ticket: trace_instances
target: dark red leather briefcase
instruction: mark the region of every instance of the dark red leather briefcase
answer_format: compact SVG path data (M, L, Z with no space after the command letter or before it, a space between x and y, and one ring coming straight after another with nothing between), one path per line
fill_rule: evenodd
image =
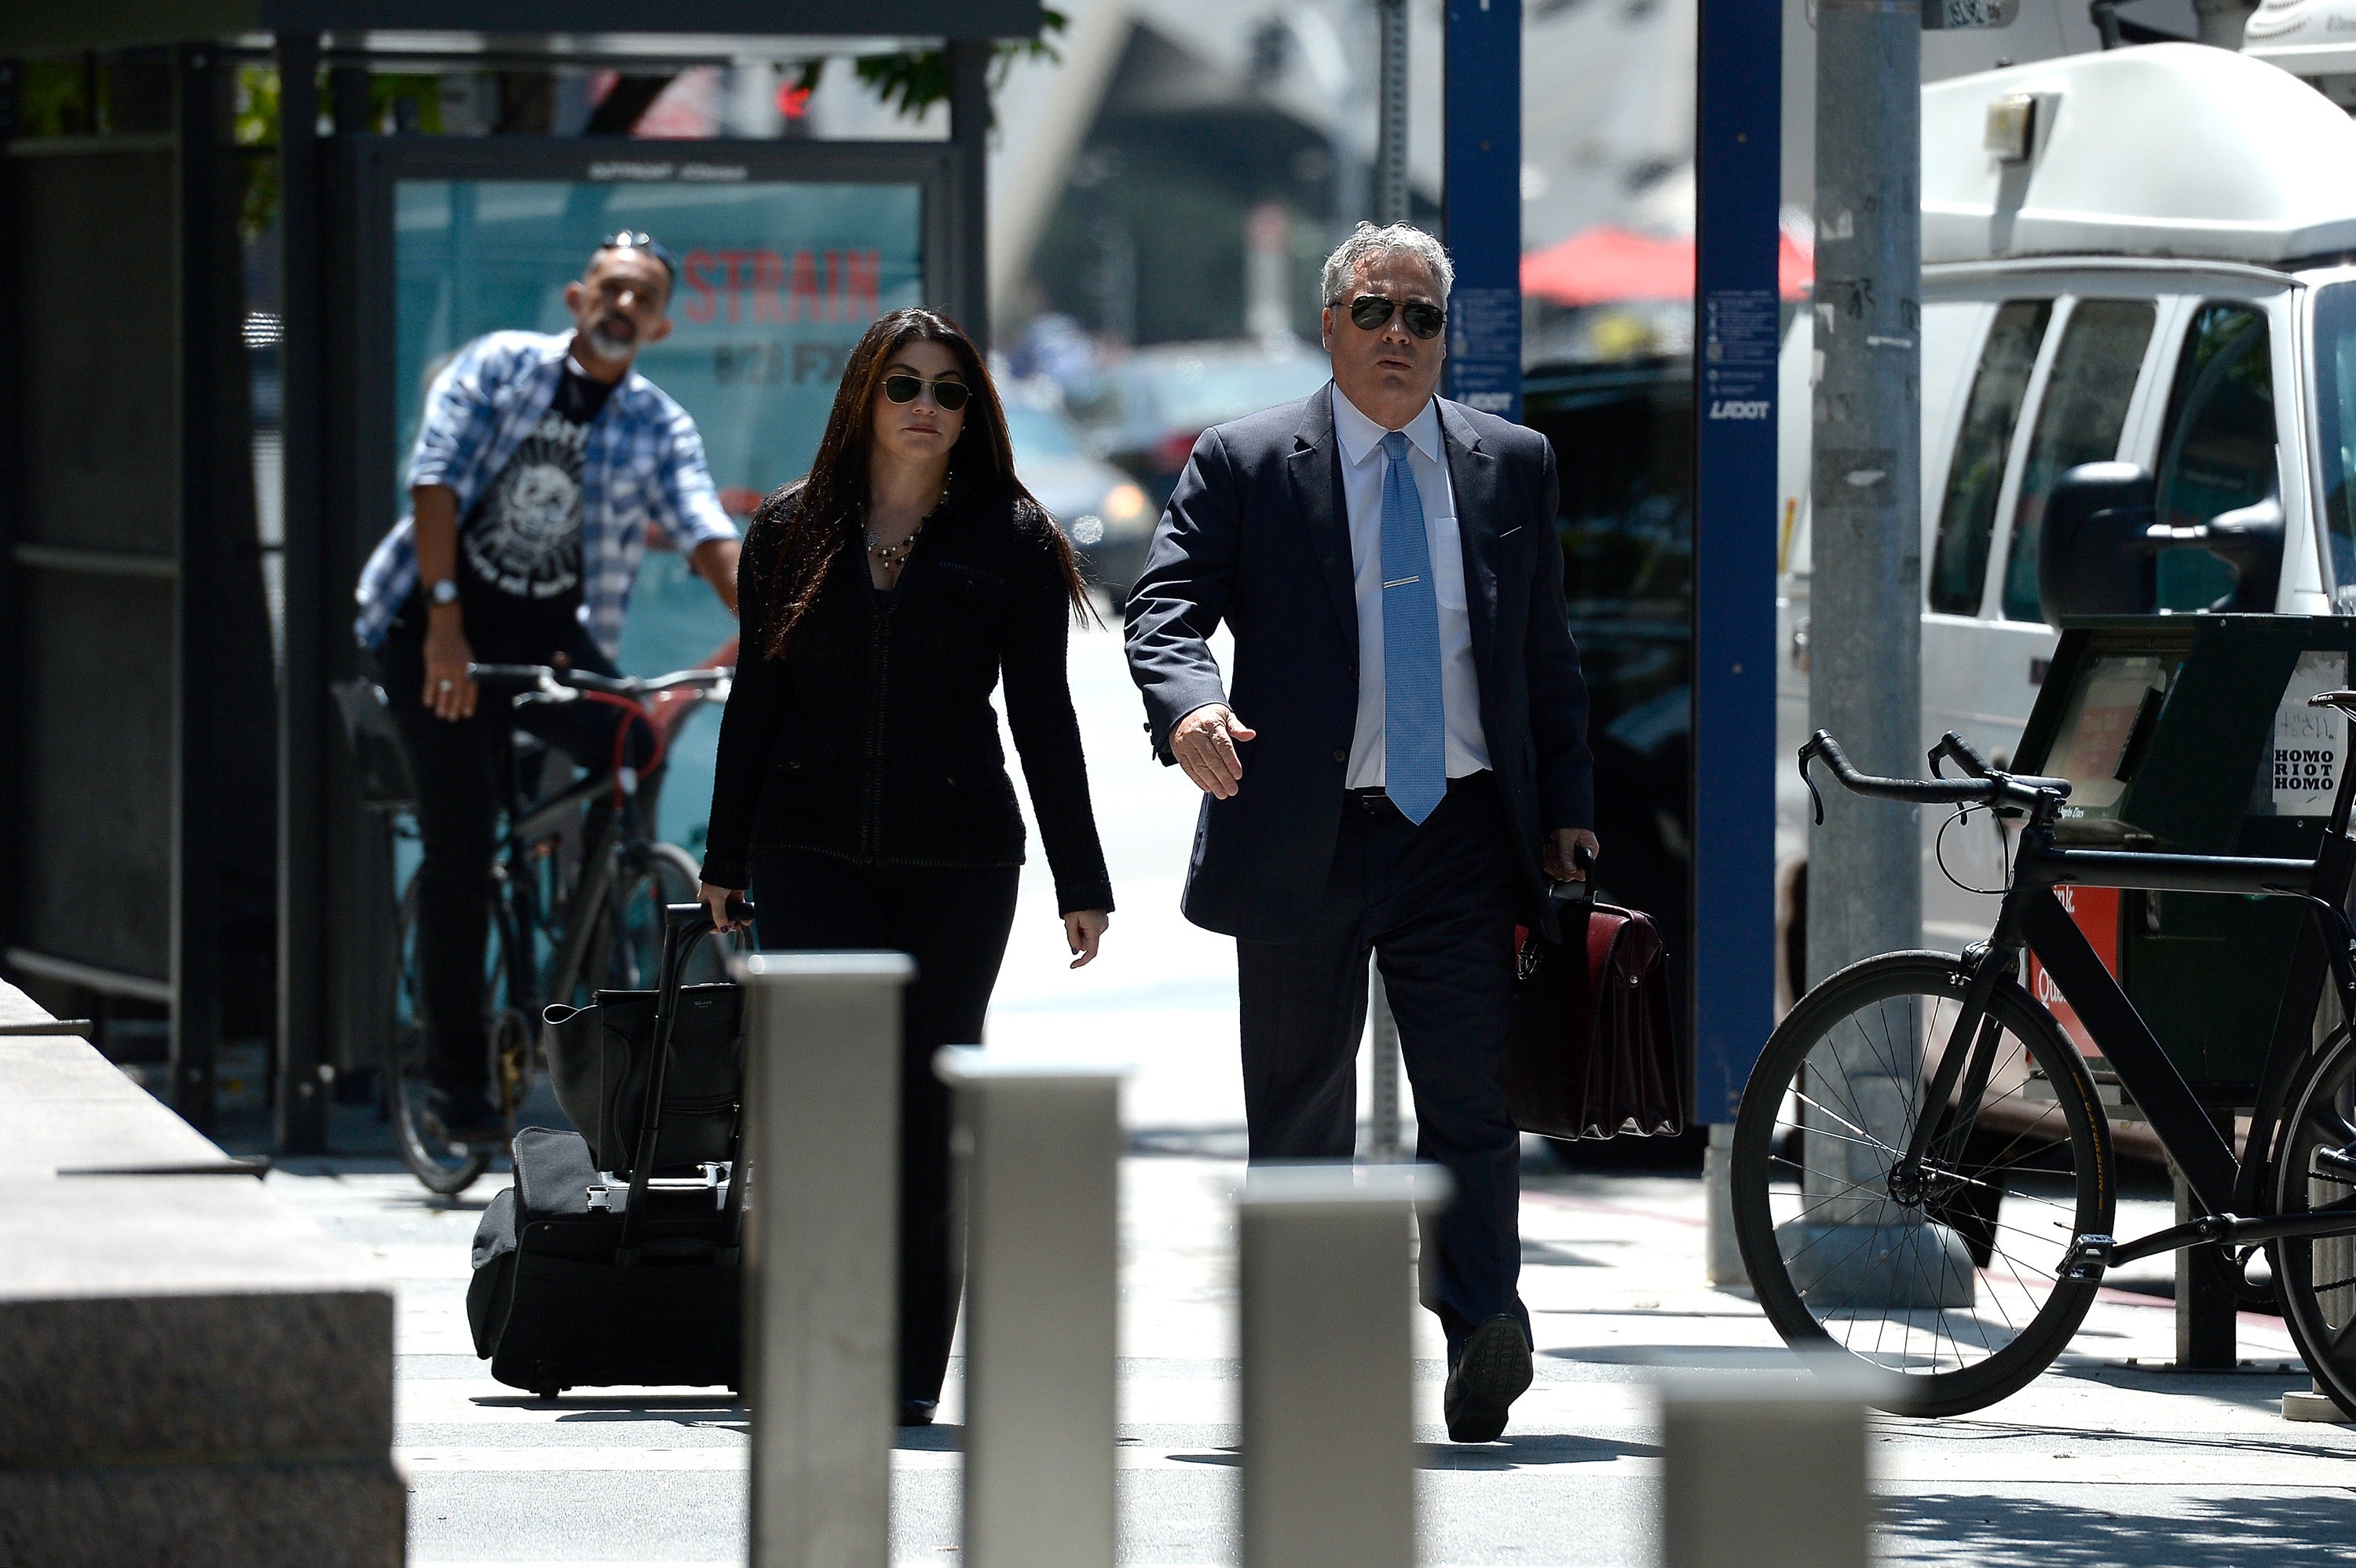
M1558 945L1535 929L1517 928L1515 1011L1503 1074L1511 1113L1521 1130L1563 1139L1673 1136L1684 1131L1687 1096L1683 1061L1676 1041L1662 940L1649 915L1590 900L1558 897L1555 907L1564 940Z

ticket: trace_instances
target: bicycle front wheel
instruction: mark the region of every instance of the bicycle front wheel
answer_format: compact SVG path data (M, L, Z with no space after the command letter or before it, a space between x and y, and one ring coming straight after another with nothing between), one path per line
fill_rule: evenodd
M2351 1169L2350 1156L2356 1148L2356 1040L2337 1029L2323 1049L2309 1058L2286 1095L2284 1130L2274 1172L2276 1213L2292 1215L2356 1197L2356 1169ZM2269 1243L2268 1253L2286 1326L2320 1388L2356 1420L2356 1236L2334 1236Z
M1998 1401L2030 1381L2060 1353L2093 1303L2096 1285L2058 1277L2063 1254L2075 1234L2109 1232L2115 1201L2108 1138L2085 1068L2050 1015L2010 980L2000 983L1975 1042L1988 1048L1989 1070L1971 1112L1924 1103L1969 982L1955 956L1901 952L1845 968L1804 997L1773 1033L1748 1083L1738 1118L1730 1175L1737 1236L1758 1300L1788 1344L1800 1350L1841 1352L1899 1380L1887 1409L1919 1416L1958 1413ZM1922 1116L1937 1117L1921 1169L1910 1168L1902 1157Z
M455 1144L441 1135L429 1112L429 1067L430 1045L418 947L419 891L413 878L400 902L397 926L399 964L384 1088L397 1150L407 1168L430 1191L445 1196L461 1192L487 1171L495 1152L487 1147ZM493 909L487 987L494 1000L502 987L500 924ZM507 1032L500 1011L494 1009L487 1022L496 1035Z

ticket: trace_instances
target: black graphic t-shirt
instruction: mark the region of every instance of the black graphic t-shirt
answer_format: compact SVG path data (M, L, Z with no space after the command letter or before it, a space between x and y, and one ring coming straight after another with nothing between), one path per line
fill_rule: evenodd
M459 528L460 586L469 622L483 614L504 621L572 623L582 603L583 525L582 473L586 434L614 388L585 377L569 359L550 409L483 491Z

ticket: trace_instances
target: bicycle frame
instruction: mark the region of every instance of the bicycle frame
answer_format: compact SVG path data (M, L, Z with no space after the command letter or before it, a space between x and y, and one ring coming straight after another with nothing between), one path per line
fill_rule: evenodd
M2104 1237L2079 1237L2064 1272L2075 1278L2098 1277L2102 1268L2207 1242L2237 1246L2286 1238L2356 1234L2356 1199L2287 1218L2265 1216L2261 1180L2267 1168L2290 1077L2312 1045L2312 1025L2327 976L2337 984L2344 1017L2356 1020L2356 932L2344 911L2356 876L2356 843L2347 833L2356 784L2356 758L2343 773L2319 852L2313 860L2070 848L2054 845L2051 808L2024 826L1997 923L1987 944L1965 950L1971 981L1923 1103L1942 1105L1962 1089L1958 1115L1966 1129L1992 1071L1997 1031L1987 1027L1988 1001L1999 981L2017 973L2024 949L2037 956L2179 1169L2203 1215L2125 1245ZM2066 885L2297 898L2306 908L2256 1093L2253 1125L2240 1158L2053 891ZM1922 1116L1903 1158L1906 1168L1919 1168L1927 1157L1938 1118Z

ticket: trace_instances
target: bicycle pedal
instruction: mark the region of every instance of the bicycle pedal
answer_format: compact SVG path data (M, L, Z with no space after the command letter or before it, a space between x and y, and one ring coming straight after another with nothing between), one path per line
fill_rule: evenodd
M2344 1182L2356 1182L2356 1147L2342 1149L2319 1148L2312 1156L2314 1173L2328 1178L2335 1178Z
M2108 1234L2089 1233L2076 1236L2065 1253L2059 1270L2060 1277L2067 1280L2099 1283L2109 1266L2116 1245L2115 1239Z

